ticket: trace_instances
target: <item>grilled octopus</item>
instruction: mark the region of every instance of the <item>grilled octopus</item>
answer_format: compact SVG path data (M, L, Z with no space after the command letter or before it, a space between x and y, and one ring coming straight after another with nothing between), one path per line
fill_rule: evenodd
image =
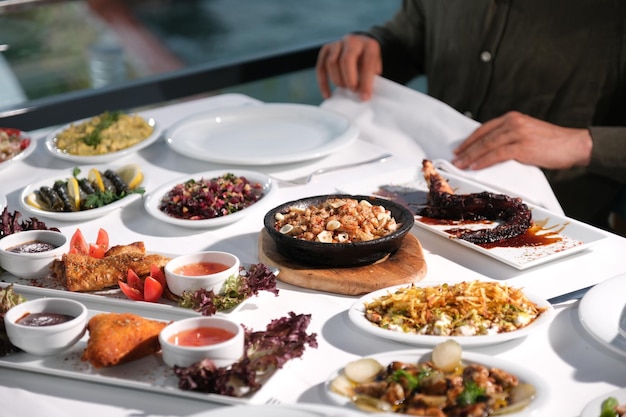
M496 227L477 230L472 230L461 228L456 228L445 231L456 237L477 244L488 244L515 237L525 233L531 227L532 221L531 211L521 199L502 194L487 192L464 194L455 194L449 184L437 171L431 161L424 159L423 164L423 173L429 189L427 205L417 213L422 216L438 219L463 220L477 221L484 220L501 221Z

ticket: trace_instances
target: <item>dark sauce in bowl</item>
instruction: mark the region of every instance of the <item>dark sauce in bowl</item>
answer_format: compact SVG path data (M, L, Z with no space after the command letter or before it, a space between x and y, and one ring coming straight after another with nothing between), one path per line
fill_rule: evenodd
M70 315L55 313L42 312L40 313L28 313L23 316L16 321L16 324L33 327L37 327L50 326L64 323L76 318Z
M30 241L6 249L8 252L19 253L40 253L52 250L56 248L56 246L52 244L46 242L40 241Z

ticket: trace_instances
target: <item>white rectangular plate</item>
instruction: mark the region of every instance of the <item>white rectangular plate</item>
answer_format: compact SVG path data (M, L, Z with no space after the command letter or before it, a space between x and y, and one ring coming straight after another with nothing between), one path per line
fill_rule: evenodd
M587 249L593 244L607 237L607 233L586 224L528 203L527 204L532 210L533 223L542 225L542 229L553 234L557 233L561 240L550 245L530 247L505 247L485 248L464 240L453 238L444 229L450 229L451 225L438 225L428 224L420 221L421 216L416 216L416 225L441 236L449 238L460 244L517 269L522 270L571 255ZM391 187L402 188L404 193L410 190L422 195L429 191L419 167L386 172L380 175L341 185L337 187L339 191L352 194L379 194L382 187ZM456 193L462 194L486 191L500 193L488 187L443 171L442 173ZM485 227L484 223L479 227Z
M182 390L178 388L178 379L171 368L163 363L160 353L117 366L98 369L91 367L90 363L80 360L88 339L88 333L70 350L55 356L40 357L21 352L0 357L0 367L9 368L115 386L135 389L193 399L226 404L263 403L266 399L262 389L250 397L240 398ZM105 297L82 302L89 308L89 318L101 312L133 313L146 318L167 321L172 321L197 316L195 312L182 309L163 310L145 303L136 303L130 308ZM35 288L21 287L14 290L29 300L43 297Z

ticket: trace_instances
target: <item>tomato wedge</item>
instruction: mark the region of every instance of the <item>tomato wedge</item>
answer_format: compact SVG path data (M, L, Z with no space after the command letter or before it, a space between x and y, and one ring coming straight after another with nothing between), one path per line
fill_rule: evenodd
M137 289L132 287L125 282L121 281L118 281L118 284L123 293L130 299L136 301L143 301L143 294Z
M133 269L129 269L127 273L127 280L126 282L130 287L135 289L141 293L143 293L144 282L143 281L136 273Z
M166 288L167 284L166 283L166 279L163 270L155 264L150 265L150 276L159 282L163 288Z
M164 288L160 282L150 276L148 276L144 281L144 288L143 295L144 301L151 302L157 302L161 297L163 293Z
M97 238L95 243L89 244L89 256L96 258L103 258L105 254L109 247L109 238L108 234L104 229L100 228L98 232Z
M151 268L151 275L142 280L135 271L129 269L127 273L127 278L126 282L120 281L118 283L123 293L131 300L138 301L157 302L162 296L165 287L160 280L160 276L163 275L163 283L165 280L162 271L154 264ZM156 278L152 276L152 274L156 275Z
M76 229L76 230L72 237L70 241L70 247L69 252L74 254L89 255L89 247L80 229Z
M108 234L104 229L100 228L98 232L97 238L95 244L100 247L104 248L104 251L108 250L109 246L109 238Z
M98 258L99 259L104 257L106 250L105 248L96 244L91 243L90 245L89 243L89 256L94 258Z

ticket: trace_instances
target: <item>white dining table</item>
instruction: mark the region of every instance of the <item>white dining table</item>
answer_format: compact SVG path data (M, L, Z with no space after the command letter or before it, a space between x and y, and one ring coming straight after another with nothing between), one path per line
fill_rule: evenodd
M331 404L324 391L324 384L332 373L355 358L396 350L417 349L413 346L367 335L350 323L347 311L358 297L297 287L278 280L279 296L263 293L247 301L232 317L249 328L261 330L272 320L292 312L312 315L309 331L317 334L318 348L307 348L302 357L291 361L265 384L251 402L260 406L266 402ZM538 373L549 388L549 399L538 415L560 417L578 416L585 405L595 398L626 386L626 360L595 341L580 324L577 300L558 305L552 322L523 338L488 346L474 347L469 350L515 363ZM201 416L208 411L228 404L59 376L0 367L0 417L36 416L95 417ZM527 270L518 270L422 228L414 227L411 231L422 245L427 266L424 282L434 282L482 279L495 280L531 291L545 299L607 280L626 272L626 239L610 234L587 250ZM190 229L160 222L147 214L141 199L99 218L72 223L40 218L70 236L79 227L87 240L94 240L100 227L107 229L113 245L143 240L149 250L175 254L204 250L224 250L237 254L245 265L259 262L259 234L263 227L263 213L246 217L235 223L212 229ZM422 159L396 149L392 141L376 143L361 137L338 152L312 160L280 165L245 167L283 178L295 177L321 167L368 159L384 152L395 153L388 161L320 175L307 185L282 187L266 203L268 209L289 200L334 192L343 184L401 168L419 167ZM18 200L22 189L37 179L64 175L73 165L48 153L44 146L45 135L55 127L30 133L37 144L35 151L27 158L0 171L0 195L6 196L8 210L21 210ZM192 159L173 152L163 139L146 148L119 160L114 164L137 163L143 168L146 189L189 174L211 170L241 168ZM139 111L156 119L164 129L185 116L208 110L247 105L264 105L260 100L240 94L226 94L188 100ZM542 181L536 185L537 193L550 191Z

